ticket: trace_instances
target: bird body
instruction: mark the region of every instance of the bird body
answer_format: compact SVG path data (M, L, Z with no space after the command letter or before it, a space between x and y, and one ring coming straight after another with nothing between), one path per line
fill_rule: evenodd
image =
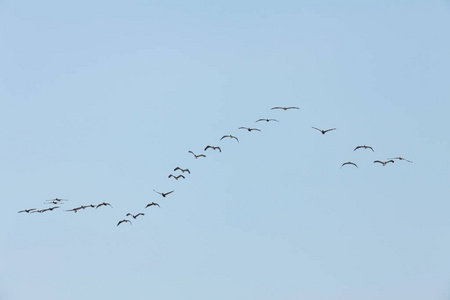
M139 213L135 215L131 214L132 213L127 213L126 216L131 216L134 218L132 219L136 219L138 216L142 215L146 215L143 213Z
M272 110L277 109L281 109L285 111L291 109L299 109L299 107L274 107L270 109Z
M120 221L117 223L117 227L118 226L122 223L124 223L128 222L132 225L131 221L129 220L124 219Z
M187 169L183 169L179 167L177 167L173 170L175 171L179 170L183 172L184 174L184 172L188 172L190 175L190 170L186 168Z
M227 137L233 139L235 139L239 142L238 138L232 135L225 135L219 140L221 140Z
M267 121L266 122L274 121L279 122L278 120L274 119L259 119L255 122Z
M156 206L160 207L161 206L157 203L154 202L147 204L145 208L152 206Z
M207 145L204 150L205 151L210 148L211 149L215 150L219 150L219 152L221 152L221 148L218 146L213 146Z
M319 131L323 134L325 134L327 132L334 130L336 130L336 128L329 129L325 130L322 130L318 128L314 127L311 127Z
M253 131L261 131L261 130L256 128L242 127L237 128L240 129L245 129L250 132Z
M342 164L341 167L341 168L345 165L353 165L357 167L358 168L357 164L356 164L352 162L346 162Z
M154 189L155 192L163 196L164 197L165 197L173 192L175 191L173 190L171 191L166 193L162 193L155 190Z
M354 150L354 151L361 148L368 149L370 149L374 152L373 148L370 146L363 145L361 146L357 146Z
M384 166L388 163L394 163L394 160L389 160L384 162L379 160L375 160L377 161L374 161L374 163L379 163L383 165Z
M394 159L408 161L406 162L412 163L412 161L406 159L401 157L396 157L392 158L388 158L392 160Z
M175 176L171 174L167 177L170 178L172 177L177 180L181 177L181 178L185 179L185 176L180 174L181 175Z
M207 156L203 154L197 155L195 153L191 151L188 152L192 154L193 154L196 159L199 157L205 157Z

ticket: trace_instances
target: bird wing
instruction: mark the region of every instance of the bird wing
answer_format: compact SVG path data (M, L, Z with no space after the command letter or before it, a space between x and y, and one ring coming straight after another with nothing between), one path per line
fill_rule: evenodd
M374 152L373 148L371 146L368 146L366 147L370 149Z
M310 126L312 127L312 128L317 130L321 132L322 132L322 130L318 128Z
M211 148L209 145L205 147L204 151L205 151L209 148Z
M240 127L237 129L247 129L248 130L250 128L246 127Z
M239 142L238 138L234 136L230 136L230 138L234 138L235 139Z
M266 119L259 119L256 121L254 122L267 121L267 119Z
M175 191L173 190L164 194L166 195L170 194Z
M374 163L378 163L385 164L384 162L377 160L375 161L374 162Z
M154 191L159 194L161 195L163 194L153 189L153 191Z
M336 130L336 128L331 128L333 129L328 129L323 132L333 131L331 130Z
M134 217L137 217L141 215L146 215L143 213L139 213Z
M220 150L218 151L221 152L221 148L220 147L215 147Z
M285 109L300 109L297 107L288 107Z
M262 130L255 128L250 129L253 130L260 131Z
M174 177L171 173L168 177L169 178Z
M282 107L275 107L271 108L272 110L275 109L285 109Z
M134 216L130 213L127 213L126 216Z
M270 121L274 121L279 122L277 119L267 119Z
M354 150L354 151L358 149L362 148L362 146L357 146Z
M229 136L225 135L219 140L221 140L226 137L227 137Z
M206 157L206 155L202 154L198 155L195 156L197 157Z
M174 170L174 171L181 170L181 168L180 167L176 167Z
M392 162L390 163L395 163L395 161L393 160L389 160L386 162L384 163L387 163Z

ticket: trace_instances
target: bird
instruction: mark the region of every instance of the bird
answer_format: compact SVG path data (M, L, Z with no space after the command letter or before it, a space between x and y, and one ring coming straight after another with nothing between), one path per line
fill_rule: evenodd
M318 128L314 127L311 127L319 131L323 134L324 134L329 131L336 130L336 128L329 129L325 130L322 130Z
M410 163L412 163L412 161L406 159L401 157L396 157L392 158L388 158L392 160L393 159L402 160L406 161Z
M45 202L45 204L53 204L57 205L58 204L63 204L58 201L51 201L49 202Z
M259 119L256 121L255 122L265 121L268 122L273 121L280 122L278 120L274 119Z
M55 206L55 207L48 208L43 211L49 211L47 210L52 211L55 209L60 207L59 206Z
M255 128L241 127L237 128L240 129L245 129L250 132L254 130L257 131L262 131L259 129Z
M232 135L224 135L220 140L224 139L226 137L233 139L235 139L239 142L238 138Z
M394 160L389 160L385 162L379 160L375 160L377 161L374 161L374 163L379 163L383 165L384 166L388 163L394 163Z
M209 145L205 147L204 151L205 151L210 148L214 150L217 150L218 148L219 152L221 152L221 148L218 146L211 146Z
M374 152L373 148L370 146L363 145L361 146L357 146L354 150L354 151L361 148L368 149L370 149Z
M68 211L74 211L72 212L77 213L78 210L83 209L80 207L76 207L78 208L69 209L71 210L65 210Z
M113 206L109 203L104 202L99 204L95 207L97 208L101 206L108 206L112 207Z
M183 169L179 167L177 167L173 170L175 171L179 170L183 172L184 174L184 172L188 172L190 175L190 170L186 168L187 169Z
M95 208L96 206L91 204L89 205L81 206L82 209L89 208L87 207Z
M118 226L122 223L124 223L128 222L132 225L131 221L129 220L124 219L120 221L117 223L117 227Z
M270 109L273 109L271 110L276 109L281 109L285 111L289 109L299 109L299 107L274 107Z
M185 176L181 175L181 174L177 176L175 176L171 174L167 177L170 178L172 177L177 180L181 177L184 179L185 179Z
M142 215L146 215L143 213L139 213L135 215L131 214L132 213L127 213L126 216L132 216L135 220L138 216Z
M196 159L199 157L205 157L207 156L203 154L197 155L195 154L191 151L188 152L192 154L193 154Z
M67 199L55 198L53 198L55 199L45 200L51 202L55 201L58 202L63 201L67 201Z
M161 206L157 203L154 202L147 204L145 208L152 206L156 206L160 207Z
M172 191L165 193L161 193L155 190L154 189L155 192L163 196L164 197L165 197L173 192L175 191L173 189Z
M17 212L20 213L24 212L29 213L34 210L37 210L33 208L34 209L27 209L19 211Z
M352 162L346 162L342 164L341 167L341 168L345 165L353 165L357 167L358 168L357 164L356 164Z

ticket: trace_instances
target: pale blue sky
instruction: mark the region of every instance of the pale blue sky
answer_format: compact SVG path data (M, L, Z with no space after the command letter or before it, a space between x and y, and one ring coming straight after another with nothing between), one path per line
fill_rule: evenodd
M444 1L234 1L211 2L203 1L27 1L18 0L0 2L0 123L2 142L0 149L0 190L3 206L0 222L0 300L120 299L125 298L249 300L339 299L352 300L442 300L450 298L449 137L450 2ZM24 208L46 208L45 200L57 197L70 199L59 210L38 214L17 214ZM115 206L70 213L63 211L80 205L97 204L105 201ZM176 166L188 167L193 173L178 181L166 178ZM384 167L372 162L397 156L413 160L412 164L400 160ZM115 225L129 213L147 213L130 224ZM272 106L300 106L298 111L271 111ZM280 123L254 123L258 118L277 118ZM202 150L207 145L220 145L222 153ZM238 131L239 126L259 127L261 132ZM372 146L376 152L352 149L363 144ZM310 127L338 129L323 135ZM176 191L164 199L152 191ZM226 134L235 134L241 142L219 138ZM359 168L339 166L348 160L357 163ZM195 160L188 150L208 155ZM143 208L152 201L160 203L161 208Z

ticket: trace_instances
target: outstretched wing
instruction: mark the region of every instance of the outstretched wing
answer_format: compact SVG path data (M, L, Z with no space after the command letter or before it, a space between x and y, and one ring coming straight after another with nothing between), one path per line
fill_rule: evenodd
M377 160L373 162L376 163L380 163L384 165L385 163L381 161Z
M168 195L174 192L174 190L171 191L166 193L164 194L167 195Z
M163 194L153 189L153 191L154 191L159 194L161 195Z
M282 107L275 107L271 108L272 110L275 109L285 109Z
M250 128L246 127L240 127L237 129L244 129L248 130Z
M299 109L299 107L287 107L284 109Z
M357 146L354 150L354 151L358 149L362 148L362 146Z
M310 126L312 127L312 128L317 130L321 132L322 132L322 130L318 128Z
M336 130L336 128L331 128L333 129L328 129L323 132L333 131L331 130Z

